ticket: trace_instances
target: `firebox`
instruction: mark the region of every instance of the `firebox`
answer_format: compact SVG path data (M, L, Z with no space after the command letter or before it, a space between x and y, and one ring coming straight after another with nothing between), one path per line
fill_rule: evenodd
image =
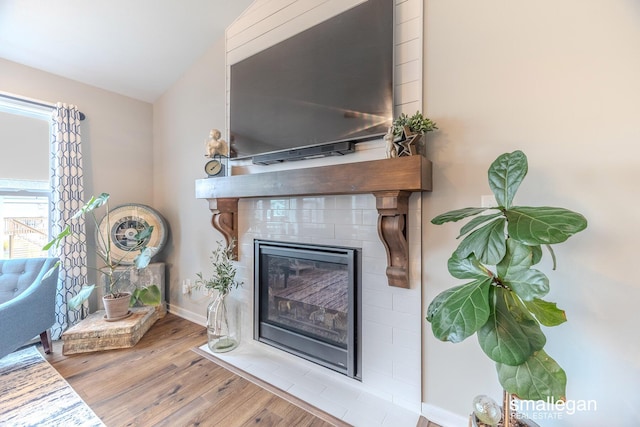
M301 244L260 240L255 240L255 316L254 335L255 339L337 371L353 378L360 379L360 356L359 345L361 304L360 299L360 250L356 248Z

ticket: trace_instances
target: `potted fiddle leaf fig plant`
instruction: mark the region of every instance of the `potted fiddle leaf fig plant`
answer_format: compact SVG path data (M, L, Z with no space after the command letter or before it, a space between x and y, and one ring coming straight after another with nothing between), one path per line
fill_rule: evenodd
M541 260L544 247L550 253L553 270L556 266L556 258L551 245L561 243L587 227L587 220L581 214L559 207L513 206L514 197L528 170L527 158L523 152L515 151L500 156L492 163L488 171L489 184L498 206L489 208L469 207L448 212L433 218L432 223L438 225L474 217L461 228L459 236L462 240L448 261L448 270L453 277L469 281L462 285L451 288L437 295L428 307L427 320L431 325L434 336L442 341L459 342L475 334L484 353L495 362L499 381L505 391L501 426L516 425L515 415L511 413L512 399L565 401L566 373L544 350L546 339L541 326L554 327L566 321L566 314L553 303L543 299L550 289L548 276L535 267ZM486 425L474 418L475 425ZM476 412L481 422L483 414Z
M148 226L137 233L132 239L134 243L129 245L122 255L116 256L112 249L112 241L110 232L112 228L109 213L109 194L103 193L96 197L92 196L89 201L72 216L72 220L84 216L92 220L96 227L96 255L102 262L102 266L94 268L87 266L101 273L105 279L105 292L103 299L107 320L116 320L127 317L129 313L129 307L139 303L147 305L159 305L161 301L161 292L158 286L154 284L136 288L132 293L121 289L124 276L134 268L139 270L147 267L157 249L146 245L153 232L154 226ZM80 244L86 245L85 237L72 232L71 226L69 224L42 249L57 248L68 238ZM93 284L83 286L79 292L68 301L68 308L73 309L79 308L90 296L97 285ZM131 253L138 253L132 265L127 268L118 270L124 258ZM104 220L107 227L99 227L95 211L104 206Z

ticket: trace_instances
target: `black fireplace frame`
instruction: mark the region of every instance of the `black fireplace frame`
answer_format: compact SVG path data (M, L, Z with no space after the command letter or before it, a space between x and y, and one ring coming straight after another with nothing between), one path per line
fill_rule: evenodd
M361 380L361 314L362 310L361 295L361 249L349 247L306 244L255 239L254 244L254 339L316 363L355 379ZM266 268L259 268L265 257L270 255L320 261L346 265L349 273L348 306L348 335L346 348L341 347L270 323L261 319L261 314L268 310L268 298L261 298L260 294L266 285L268 272Z

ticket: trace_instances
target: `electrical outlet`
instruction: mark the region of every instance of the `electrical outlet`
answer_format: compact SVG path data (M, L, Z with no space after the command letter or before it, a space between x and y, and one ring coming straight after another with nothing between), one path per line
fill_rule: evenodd
M191 292L191 283L190 279L184 279L182 283L182 291L183 295L190 294Z
M496 207L497 205L494 195L481 195L481 207L485 208Z

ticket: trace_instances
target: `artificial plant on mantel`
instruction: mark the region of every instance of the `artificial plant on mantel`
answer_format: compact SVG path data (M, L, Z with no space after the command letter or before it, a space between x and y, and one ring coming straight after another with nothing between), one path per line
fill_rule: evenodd
M507 393L524 400L565 400L566 373L544 350L546 338L540 326L556 326L566 321L565 312L552 303L543 299L549 291L549 280L545 274L534 267L542 259L543 247L548 249L555 270L556 258L551 245L563 242L587 227L587 220L580 214L563 208L545 207L513 206L514 197L528 170L527 158L523 152L516 151L499 156L488 169L489 185L499 206L488 208L471 207L448 212L433 218L432 223L439 225L476 216L461 228L458 238L465 236L448 261L448 270L453 277L471 282L444 291L433 300L428 308L427 319L431 324L434 335L441 340L457 343L475 334L484 353L495 362L500 383ZM505 402L502 415L507 421L509 405Z

